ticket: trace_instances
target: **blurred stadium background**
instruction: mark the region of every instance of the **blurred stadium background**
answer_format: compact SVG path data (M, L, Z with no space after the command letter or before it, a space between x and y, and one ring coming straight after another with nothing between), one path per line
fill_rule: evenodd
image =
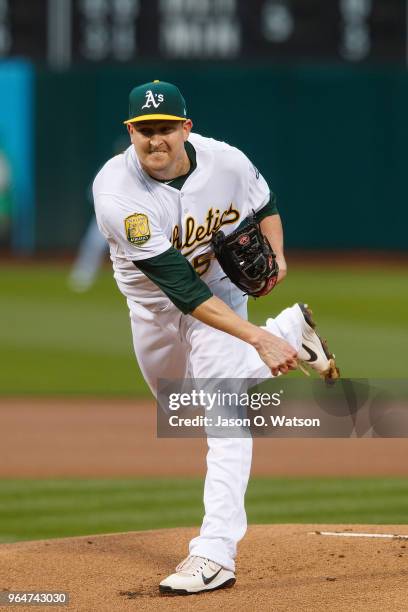
M258 323L290 302L304 300L312 305L337 354L344 375L352 377L407 377L408 249L407 145L408 139L407 2L403 0L75 0L0 0L0 406L10 397L59 396L149 396L135 363L125 302L116 290L107 259L88 291L73 291L68 277L80 243L93 216L89 187L97 170L126 140L127 96L133 85L158 78L176 83L184 93L196 131L240 147L255 162L276 194L285 229L289 274L283 286L266 299L251 303L251 317ZM198 524L200 513L200 482L190 481L195 506L191 514L154 521L146 506L159 504L164 481L134 482L144 501L143 519L136 518L141 499L119 493L132 486L127 481L85 486L74 483L38 482L7 478L7 464L0 485L1 540L181 524ZM383 495L396 502L381 514L371 514L372 521L399 522L407 508L404 479L353 484L351 480L327 481L254 480L248 496L251 521L340 520L333 511L341 495L342 508L353 507L350 520L370 522L369 505L353 506L356 490L370 490L366 503L383 508ZM270 498L269 511L257 512L253 499L269 498L283 494L276 516ZM85 514L66 530L58 509L72 518L70 501ZM167 482L167 493L175 492L172 506L185 503L180 482ZM107 518L99 523L94 511L113 499L119 500ZM37 528L27 528L28 515L36 524ZM36 510L29 503L39 495Z

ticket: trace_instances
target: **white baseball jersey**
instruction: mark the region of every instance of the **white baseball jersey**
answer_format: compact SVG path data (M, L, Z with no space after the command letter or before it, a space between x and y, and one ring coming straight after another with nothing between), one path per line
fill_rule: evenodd
M132 144L123 154L114 157L105 164L96 177L93 186L95 209L98 225L110 246L110 254L118 287L128 299L149 306L164 307L169 301L166 295L131 262L162 254L173 246L187 258L204 281L213 290L218 281L225 276L218 263L211 255L210 241L212 232L221 228L228 235L253 211L257 212L268 203L270 196L268 185L258 171L241 151L225 143L191 133L189 139L196 152L197 167L187 179L180 190L150 177L142 168Z
M196 379L239 378L260 378L270 376L270 371L254 348L242 340L205 324L193 316L185 316L155 284L132 263L163 254L173 246L188 259L214 294L225 300L240 317L246 318L246 296L226 278L217 261L211 255L210 243L212 232L221 228L227 235L237 228L252 211L257 212L269 202L270 194L266 182L242 152L224 143L191 133L189 140L196 152L196 168L188 175L181 190L153 179L142 170L132 144L125 153L109 160L96 177L93 188L96 214L99 227L109 243L116 281L129 304L135 354L144 377L156 397L158 379L179 379L188 376ZM190 554L210 559L234 572L237 543L244 535L246 528L244 497L250 471L252 448L251 438L209 438L204 498L205 516L199 535L190 541ZM267 322L267 328L271 333L284 339L297 349L301 346L302 330L298 307L292 307Z

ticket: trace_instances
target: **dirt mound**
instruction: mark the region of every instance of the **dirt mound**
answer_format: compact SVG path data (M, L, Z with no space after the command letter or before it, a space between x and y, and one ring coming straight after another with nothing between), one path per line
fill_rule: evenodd
M187 541L197 533L196 529L175 529L5 544L0 546L0 591L67 591L70 596L70 604L64 607L46 606L51 610L73 609L79 612L125 610L198 610L202 612L220 607L226 610L321 611L406 611L408 598L408 541L400 539L357 537L334 537L311 533L324 530L408 535L408 526L261 525L251 527L240 547L237 571L237 584L231 589L185 597L158 595L158 584L161 578L172 572L176 564L185 556ZM33 610L32 606L18 606L18 610Z

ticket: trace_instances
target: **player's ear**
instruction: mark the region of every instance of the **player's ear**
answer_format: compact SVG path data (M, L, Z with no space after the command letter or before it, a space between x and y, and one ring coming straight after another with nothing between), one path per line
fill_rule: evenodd
M193 126L193 123L191 119L188 119L183 122L184 141L185 139L185 142L188 138L190 133Z
M134 137L135 130L134 126L131 124L126 124L127 129L130 139L130 140L133 144L133 135Z

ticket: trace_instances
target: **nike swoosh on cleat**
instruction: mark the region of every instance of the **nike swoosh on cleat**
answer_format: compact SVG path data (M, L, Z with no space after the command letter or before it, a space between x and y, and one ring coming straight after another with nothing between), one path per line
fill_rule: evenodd
M204 576L203 572L202 575L202 579L205 585L207 585L211 583L217 576L221 571L222 570L222 566L216 573L209 577Z
M310 359L306 361L308 362L312 362L317 361L318 357L316 353L308 347L302 343L302 345L303 349L307 352L310 357Z

